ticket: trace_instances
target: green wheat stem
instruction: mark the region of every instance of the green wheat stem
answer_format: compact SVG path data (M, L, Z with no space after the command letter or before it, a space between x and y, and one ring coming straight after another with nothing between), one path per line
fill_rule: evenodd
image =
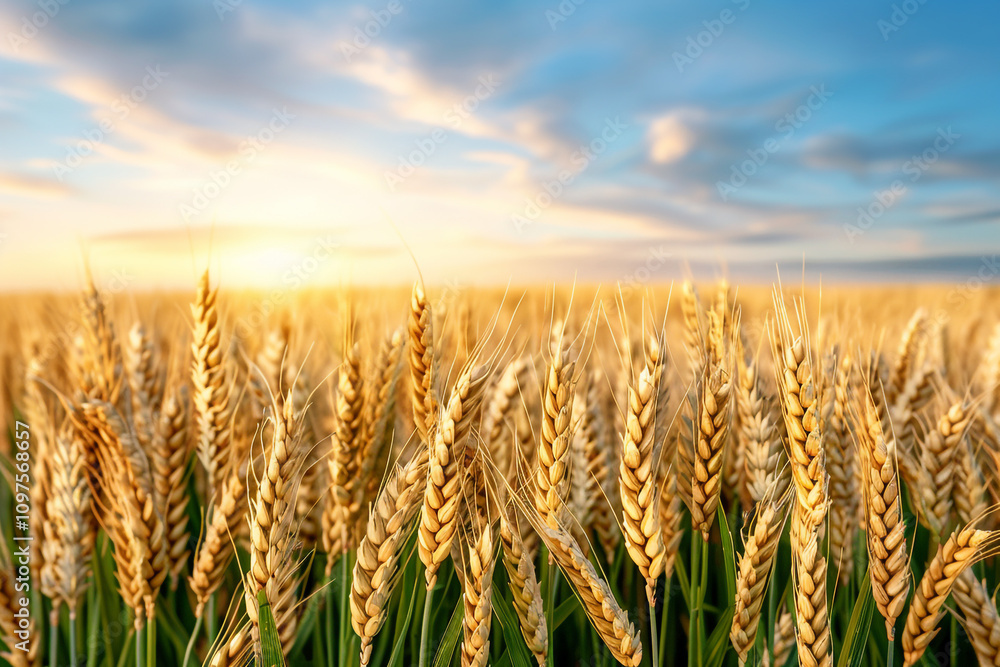
M51 667L57 667L58 663L58 643L59 621L59 614L58 607L54 606L50 615L50 635L49 658L49 663Z
M425 667L427 658L427 641L429 633L431 606L432 608L433 586L426 590L421 627L421 632L420 645L418 659L418 667Z
M182 663L182 667L187 667L192 657L194 648L202 626L204 618L204 614L197 616L194 628L191 634L185 653L184 659Z
M155 615L149 619L146 640L147 667L155 667L156 663L156 628L157 621Z
M136 667L145 667L145 654L143 650L143 646L145 635L145 623L142 627L137 628L135 638Z
M556 581L558 577L558 571L554 564L555 563L550 553L547 560L547 569L548 595L546 601L546 619L548 634L548 659L549 667L554 667L554 638L555 618L554 614L556 589Z
M348 637L349 625L347 620L349 612L348 608L349 590L348 578L349 574L348 553L341 554L341 579L339 633L340 642L339 651L339 665L345 665L347 661L347 657L349 645Z
M72 667L77 667L78 663L77 656L76 626L77 622L77 615L75 609L69 611L69 638L71 662Z
M214 644L217 638L218 633L216 609L217 599L216 593L212 593L208 600L206 612L207 616L206 625L208 636L208 641L210 646Z
M656 614L656 609L655 598L650 595L648 600L649 612L649 619L651 642L651 653L650 655L651 661L658 661L660 653L657 633Z
M325 620L326 628L326 636L329 647L328 654L328 667L335 667L334 662L336 653L334 652L339 649L339 644L335 649L334 644L334 632L333 628L334 608L334 596L332 580L327 581L326 588Z
M669 579L665 583L661 618L660 621L660 631L659 638L660 640L659 651L654 653L657 667L663 664L665 645L664 637L666 637L668 612L670 600L670 593L671 583Z

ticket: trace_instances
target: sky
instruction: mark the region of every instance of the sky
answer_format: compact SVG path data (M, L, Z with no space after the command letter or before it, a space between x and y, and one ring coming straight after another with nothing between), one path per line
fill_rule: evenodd
M361 3L229 0L0 0L0 289L77 289L86 261L105 279L138 288L189 287L199 269L209 264L227 286L281 287L410 282L420 273L431 283L491 284L545 282L660 283L685 275L770 283L778 268L827 282L1000 280L994 254L1000 249L1000 46L1000 3L925 0L806 3L778 0L715 0L708 2L609 2L602 0L448 3L431 0L371 0Z

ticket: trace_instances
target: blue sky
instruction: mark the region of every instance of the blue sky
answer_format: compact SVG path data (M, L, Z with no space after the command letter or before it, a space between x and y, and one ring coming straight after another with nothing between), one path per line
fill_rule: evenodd
M76 287L83 255L105 273L123 272L138 286L188 286L196 266L211 260L229 284L278 285L308 257L322 255L306 277L312 284L409 281L416 275L407 245L431 282L671 280L690 270L698 277L770 282L777 264L828 281L964 280L1000 247L1000 49L995 34L1000 4L936 1L800 3L782 1L441 3L430 0L374 0L364 3L196 1L2 0L0 13L0 284L9 287Z

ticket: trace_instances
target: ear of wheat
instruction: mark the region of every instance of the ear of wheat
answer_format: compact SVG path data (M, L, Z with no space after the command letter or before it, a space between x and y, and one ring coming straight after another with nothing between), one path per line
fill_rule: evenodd
M774 567L778 546L787 516L787 504L782 497L764 501L758 508L747 539L744 554L739 558L736 586L735 610L730 635L733 646L739 656L741 663L745 662L755 642L767 585Z
M886 387L886 395L890 406L902 391L916 364L919 350L921 346L927 318L927 313L922 307L913 313L902 334L893 366Z
M920 466L927 476L926 482L913 489L920 495L921 516L935 534L940 534L947 528L952 512L952 492L956 475L955 460L969 425L971 410L961 400L952 404L946 412L938 419L937 423L924 440L920 453Z
M402 367L401 362L406 340L401 331L396 331L384 342L373 369L368 375L373 379L364 385L368 393L364 401L364 433L360 457L361 463L359 472L361 482L358 486L358 504L362 509L374 499L382 479L382 472L386 467L390 453L396 412L396 392Z
M368 665L371 659L372 641L386 620L389 600L399 579L399 567L403 547L412 531L421 506L425 481L427 460L425 448L404 466L395 468L389 476L374 505L367 523L366 533L358 546L351 587L350 602L352 628L361 640L361 665Z
M714 311L709 313L709 326L706 361L702 381L699 386L697 424L694 431L693 470L689 508L694 529L700 531L707 542L714 521L721 494L723 480L722 475L729 436L733 374L723 328L723 319Z
M525 551L514 505L502 509L500 513L499 535L502 548L504 566L507 572L515 610L519 618L521 632L529 649L540 667L545 667L548 651L548 637L541 592L531 556Z
M647 341L644 367L629 390L625 429L622 439L622 452L619 469L619 483L620 497L623 507L623 530L627 552L646 580L647 596L652 604L655 591L655 581L663 571L665 557L660 524L657 491L657 472L655 465L654 421L657 389L662 364L658 342L651 335Z
M548 366L542 391L542 403L543 411L540 436L537 443L536 510L551 523L567 524L567 503L571 481L572 453L570 449L572 439L571 424L576 380L574 376L576 364L563 348L561 333L557 340L551 361Z
M561 526L554 526L535 513L526 512L527 517L574 590L594 628L615 659L621 664L630 667L638 667L642 660L642 648L638 632L616 600L606 581L600 576L570 533Z
M830 548L832 561L838 569L840 582L845 584L850 581L854 568L853 545L858 526L859 502L858 469L848 423L848 388L851 364L849 355L830 354L825 361L825 372L827 380L822 419L822 430L827 457L827 466L830 477Z
M962 614L966 630L981 666L988 666L1000 665L1000 618L996 605L984 583L978 580L972 570L966 568L954 582L952 594Z
M41 549L45 557L40 582L48 597L67 606L71 619L75 619L81 595L86 591L91 570L90 562L96 531L91 505L91 491L88 483L85 444L81 436L67 424L56 437L51 447L51 492L47 500L47 517Z
M869 567L873 598L884 619L888 640L894 639L896 621L905 605L910 586L909 567L900 493L900 485L894 441L885 439L875 405L870 396L865 396L855 418L855 430L859 450L862 454Z
M296 619L292 613L296 600L293 574L296 569L294 537L295 502L305 453L301 445L300 421L296 417L290 391L281 407L273 402L274 424L271 446L258 485L256 496L250 511L250 562L245 584L247 613L252 623L255 641L259 633L258 594L263 592L281 626L280 636L283 649L286 656L295 636Z
M155 426L154 413L159 409L159 380L155 348L152 340L141 323L136 322L129 332L127 352L125 359L132 405L132 417L138 439L145 447L151 442Z
M506 477L509 483L513 481L515 470L515 458L512 454L508 435L512 428L512 417L519 407L521 389L530 366L524 358L517 358L509 363L493 388L488 402L484 409L483 436L494 466Z
M966 526L958 529L941 545L928 565L911 602L902 639L905 666L909 667L916 664L937 632L937 627L943 614L942 609L958 577L981 557L985 549L996 541L996 534Z
M481 533L473 544L469 544L463 590L463 639L461 649L462 667L485 667L488 663L490 655L490 634L492 614L492 583L495 560L495 549L492 530L488 528Z
M114 554L119 582L123 594L135 611L136 630L144 628L146 620L154 618L156 601L160 587L167 576L168 559L166 537L162 518L155 504L152 478L149 461L135 437L112 405L92 400L74 410L73 419L79 431L86 434L92 446L99 466L98 482L101 490L101 502L107 505L100 515L115 547Z
M832 644L828 616L826 582L827 563L820 546L829 503L827 476L818 415L820 403L813 377L811 360L807 356L809 341L801 304L796 302L796 312L799 322L799 335L795 337L782 293L775 289L774 298L777 321L770 331L776 376L787 435L787 444L793 481L794 499L792 510L791 538L793 562L793 589L795 602L798 652L800 662L808 667L832 665Z
M170 394L164 401L154 429L150 448L151 468L154 485L154 492L165 524L169 570L172 580L172 588L176 587L177 580L186 567L189 554L189 537L187 508L189 499L186 486L189 460L192 452L188 432L186 393L182 387Z
M229 412L228 408L229 398L226 371L221 344L221 330L217 309L218 288L210 289L209 274L206 269L199 282L196 297L191 307L193 322L191 350L193 359L191 376L193 389L194 422L197 432L196 449L199 461L206 472L209 487L215 490L219 489L224 475L222 469L228 459L227 444Z
M440 565L450 553L460 520L464 470L465 444L479 409L489 369L485 365L474 368L467 365L453 387L447 406L433 430L434 439L429 448L429 464L418 535L418 554L426 569L425 574L428 590L433 588Z
M422 442L428 443L437 415L437 397L435 389L435 365L432 312L422 285L416 282L412 291L408 331L409 335L409 364L412 393L412 408L416 430Z
M355 343L348 346L339 372L335 405L335 423L328 463L331 487L323 517L324 550L331 556L327 563L328 577L337 558L353 547L355 520L360 510L359 493L363 487L359 479L364 433L364 396L359 344Z

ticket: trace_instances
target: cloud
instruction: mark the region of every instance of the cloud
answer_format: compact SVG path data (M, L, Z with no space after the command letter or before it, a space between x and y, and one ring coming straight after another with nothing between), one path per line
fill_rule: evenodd
M73 191L70 187L52 178L41 176L11 172L0 172L0 190L15 196L30 198L62 198L70 195Z
M680 113L672 113L656 119L649 126L648 135L650 146L650 158L654 163L663 164L675 162L688 154L695 144L695 136L683 120Z

